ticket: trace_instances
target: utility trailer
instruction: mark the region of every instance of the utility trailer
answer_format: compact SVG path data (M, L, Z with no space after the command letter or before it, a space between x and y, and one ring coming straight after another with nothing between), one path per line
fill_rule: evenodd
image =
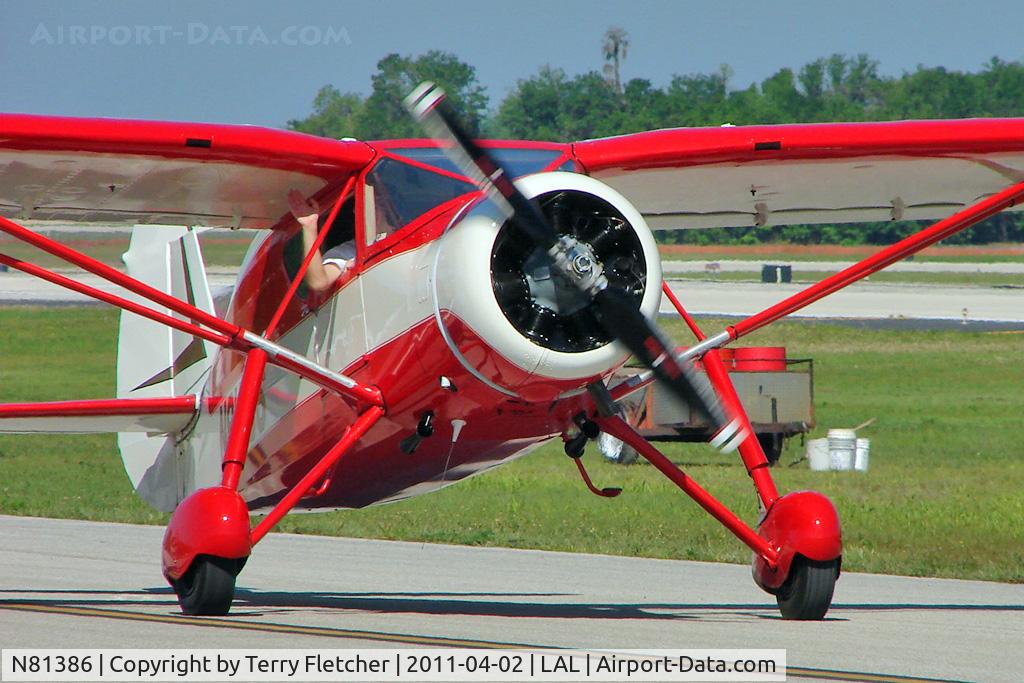
M746 410L755 433L770 463L775 464L781 455L785 439L809 431L815 424L813 397L813 360L808 358L796 359L788 358L784 347L738 347L719 350L741 402ZM653 441L706 442L711 436L710 426L686 404L680 401L659 383L655 383L619 401L626 420L646 438ZM635 462L638 453L613 437L602 434L598 446L606 459L625 464ZM623 369L620 376L624 378L631 370Z

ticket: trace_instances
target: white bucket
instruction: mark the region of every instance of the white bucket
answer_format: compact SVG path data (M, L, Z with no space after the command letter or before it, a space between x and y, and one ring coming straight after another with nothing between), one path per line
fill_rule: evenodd
M830 462L828 442L827 438L813 439L806 441L806 456L811 470L818 471L824 471L830 469Z
M858 438L856 441L854 465L854 469L861 472L866 472L869 466L870 444L870 440L866 438Z
M855 465L856 445L857 440L855 431L847 429L830 429L827 437L830 462L830 469L844 471L853 470Z

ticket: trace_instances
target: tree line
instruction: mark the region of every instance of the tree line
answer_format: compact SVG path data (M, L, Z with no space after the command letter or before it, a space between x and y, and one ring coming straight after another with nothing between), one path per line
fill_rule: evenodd
M814 60L798 69L783 68L763 81L741 89L731 87L732 71L727 64L712 73L674 76L666 87L657 87L644 78L620 79L620 65L627 55L628 35L615 27L606 34L602 50L605 68L571 76L551 65L522 80L493 107L472 66L441 50L414 56L387 55L378 63L369 97L325 85L315 96L311 115L287 122L290 129L333 138L383 139L422 136L400 105L403 97L423 79L440 83L476 137L569 141L671 127L787 123L983 117L1011 117L1024 115L1024 63L994 58L973 74L923 66L897 77L880 76L878 62L863 54L852 57L838 54ZM917 229L914 221L850 225L796 225L659 233L662 241L706 243L723 242L753 243L779 241L795 243L888 244ZM1024 241L1024 218L1003 214L949 239L948 243L979 243Z

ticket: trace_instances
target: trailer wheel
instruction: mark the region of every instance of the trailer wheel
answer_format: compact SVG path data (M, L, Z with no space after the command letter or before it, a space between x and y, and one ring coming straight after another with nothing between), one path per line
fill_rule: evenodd
M757 438L767 459L769 465L775 465L781 457L784 443L784 435L775 433L758 433Z

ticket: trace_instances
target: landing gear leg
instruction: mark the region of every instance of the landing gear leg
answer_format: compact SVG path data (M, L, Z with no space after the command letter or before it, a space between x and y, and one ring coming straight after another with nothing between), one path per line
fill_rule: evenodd
M251 552L252 543L248 506L237 491L250 441L250 435L267 360L267 353L257 348L248 351L222 465L222 481L220 485L195 491L180 504L172 516L163 542L163 573L176 593L183 612L192 615L226 615L233 599L236 577Z
M829 607L840 568L842 551L841 530L838 514L831 502L820 494L808 491L795 492L780 497L769 472L772 457L756 438L746 438L739 445L739 454L757 492L762 513L756 533L699 487L626 424L616 418L601 421L602 428L634 446L645 457L753 550L753 576L756 583L767 592L776 596L783 618L814 620L823 618ZM729 414L739 419L748 433L753 431L717 349L712 348L703 355L703 364L711 384ZM665 283L662 289L699 340L705 337Z
M619 417L613 416L596 418L602 430L632 445L640 454L743 542L754 551L753 574L756 583L767 592L776 596L781 613L785 619L817 620L823 618L830 605L840 565L842 546L838 514L829 500L820 494L808 491L796 492L772 499L757 530L753 529L689 477ZM758 492L764 497L765 491L759 487Z

